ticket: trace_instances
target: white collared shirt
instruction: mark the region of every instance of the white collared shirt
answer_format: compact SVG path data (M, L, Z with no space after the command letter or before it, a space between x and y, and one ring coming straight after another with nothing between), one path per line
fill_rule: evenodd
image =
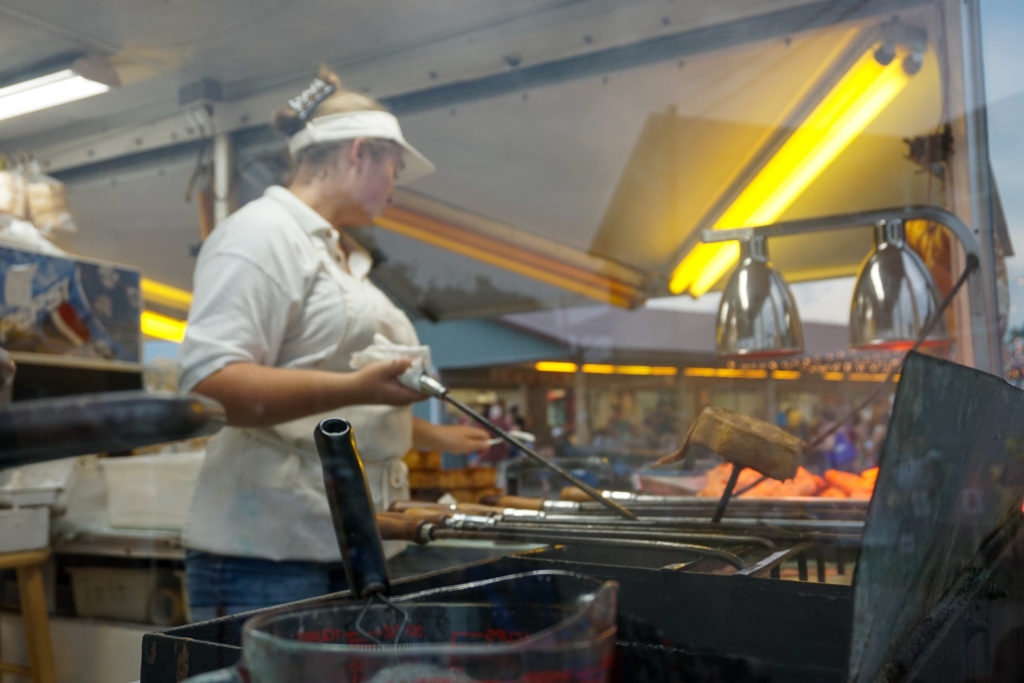
M337 248L339 234L326 220L283 187L274 186L222 222L202 247L194 275L194 296L185 337L179 353L179 389L186 391L230 362L247 362L276 367L350 371L350 354L369 346L378 331L397 344L419 344L411 321L367 279L372 262L367 253L346 241L346 252ZM315 425L326 416L338 416L351 422L377 509L383 509L395 498L409 495L405 467L398 459L411 448L411 409L382 406L353 406L265 428L225 428L211 439L183 533L185 546L216 553L268 558L335 561L340 558L312 435Z

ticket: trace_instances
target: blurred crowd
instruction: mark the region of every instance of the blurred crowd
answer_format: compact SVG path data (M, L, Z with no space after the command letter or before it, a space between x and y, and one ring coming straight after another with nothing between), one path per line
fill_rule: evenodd
M628 420L621 404L612 404L610 418L602 425L594 428L589 446L599 450L603 449L627 451L671 451L678 447L680 440L680 425L682 417L674 402L666 397L657 402L656 407L638 419Z
M662 397L645 405L645 410L627 401L609 401L601 412L599 423L591 427L589 438L581 438L572 421L550 426L550 433L542 436L534 447L544 457L566 459L602 455L646 455L671 453L678 448L690 420L679 410L672 397ZM851 414L851 408L833 403L825 406L804 402L781 405L774 423L813 446L804 457L804 466L815 475L829 469L856 472L877 466L887 429L891 408L891 398L879 400ZM477 404L473 407L506 432L532 432L517 405L508 406L500 398L493 402ZM502 440L493 439L490 446L463 463L490 467L522 455ZM834 426L837 420L844 421L824 439L819 436ZM467 418L460 416L459 421L467 422Z
M877 466L887 429L891 409L890 400L883 399L850 415L848 410L836 410L827 407L816 411L808 417L797 407L781 408L776 419L777 425L809 443L819 442L805 456L804 466L813 473L820 474L827 469L858 472ZM837 420L843 420L842 424L824 439L818 439L820 435L834 426Z

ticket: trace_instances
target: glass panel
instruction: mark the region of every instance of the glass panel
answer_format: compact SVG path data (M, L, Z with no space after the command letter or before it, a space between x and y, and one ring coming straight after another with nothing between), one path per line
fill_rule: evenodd
M385 564L391 576L368 593L406 595L542 566L615 580L620 585L620 669L653 681L688 675L719 680L1011 680L1021 664L1020 502L1018 388L1024 388L1024 270L1016 253L1023 210L1020 1L825 0L613 1L510 0L314 3L118 3L62 3L51 19L0 6L0 39L10 57L0 78L0 346L15 362L0 366L0 521L37 531L0 552L49 550L51 614L81 626L87 616L132 632L129 672L96 671L95 679L176 680L235 661L245 617L231 616L222 630L182 624L337 592L352 578L353 537L358 566ZM106 92L19 116L2 98L52 73L72 73ZM363 477L325 482L314 430L328 416L351 423ZM372 505L384 535L351 527ZM182 627L142 649L141 631ZM207 643L182 663L180 638ZM220 679L250 675L251 658ZM16 606L12 568L4 605Z

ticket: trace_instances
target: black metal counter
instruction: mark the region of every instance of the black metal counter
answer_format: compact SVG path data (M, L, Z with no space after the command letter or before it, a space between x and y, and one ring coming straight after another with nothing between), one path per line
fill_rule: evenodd
M570 546L534 551L396 581L392 593L399 596L429 588L543 568L566 570L619 582L617 670L623 681L968 681L1017 680L993 678L995 650L1006 643L1011 667L1022 660L1011 648L1024 632L1024 541L1021 534L1024 491L1024 394L994 376L914 353L904 367L885 444L878 483L868 511L852 586L746 575L734 569L712 568L709 574L663 568L665 562L609 547L608 552L589 555ZM140 683L163 683L231 664L240 656L240 633L246 614L146 635ZM290 607L311 606L346 596L338 593L294 604Z

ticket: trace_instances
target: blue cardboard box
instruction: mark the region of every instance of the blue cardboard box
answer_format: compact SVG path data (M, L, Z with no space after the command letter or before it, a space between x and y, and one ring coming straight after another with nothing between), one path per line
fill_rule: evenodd
M0 247L0 345L9 351L49 354L134 363L139 363L141 356L140 314L141 310L140 275L137 270L103 262L56 256Z

